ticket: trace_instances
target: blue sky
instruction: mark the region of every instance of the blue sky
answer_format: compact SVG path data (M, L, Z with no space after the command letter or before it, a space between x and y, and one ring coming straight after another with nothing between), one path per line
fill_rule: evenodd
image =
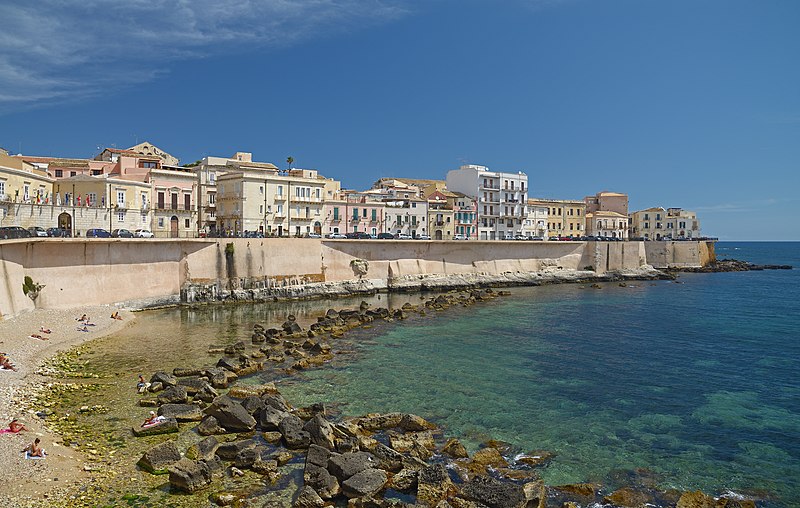
M0 146L31 155L92 157L100 146L126 147L147 139L189 163L206 155L226 156L240 150L282 166L290 154L298 167L316 168L351 188L363 188L384 175L439 179L465 161L529 175L532 196L577 199L604 189L629 193L632 210L653 206L680 206L699 211L705 233L730 240L800 240L800 222L795 218L800 200L800 3L795 0L249 0L128 0L45 0L28 3L0 0L0 16L6 28L0 35Z

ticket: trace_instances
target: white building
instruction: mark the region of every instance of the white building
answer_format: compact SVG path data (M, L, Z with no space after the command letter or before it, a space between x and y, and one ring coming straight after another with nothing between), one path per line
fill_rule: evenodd
M523 236L530 238L532 237L544 239L548 239L548 225L549 209L547 206L529 203L528 205L527 216L523 225Z
M422 235L431 235L427 229L428 223L428 204L426 200L417 198L410 198L406 199L400 199L388 200L384 202L385 208L385 231L394 234L404 234L416 238Z
M448 190L465 194L476 198L478 206L478 240L490 240L510 238L523 234L524 223L527 217L528 176L522 172L515 173L493 172L483 165L462 165L459 169L448 171L447 176L447 186Z

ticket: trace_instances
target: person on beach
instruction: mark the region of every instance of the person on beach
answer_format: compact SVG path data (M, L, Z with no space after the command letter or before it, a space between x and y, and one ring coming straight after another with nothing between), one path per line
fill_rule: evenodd
M51 330L48 328L43 327L45 326L41 326L39 331L42 333L49 334L51 333Z
M142 425L142 427L156 425L167 419L163 416L157 416L155 411L151 411L149 416Z
M86 325L85 323L83 326L78 328L77 331L85 332L89 332L89 330Z
M151 385L151 384L145 381L144 377L140 374L138 377L137 389L138 393L145 393Z
M5 354L6 353L0 353L0 368L7 370L17 371L15 370L17 370L15 366L11 363L9 359Z
M48 340L50 339L39 334L32 334L28 337L35 339L42 340Z
M40 444L40 440L37 436L33 443L29 444L26 448L22 450L23 453L27 452L29 457L45 457L45 451L41 448Z
M9 423L8 427L8 431L12 433L17 433L21 431L26 431L30 430L26 428L24 424L20 423L16 418Z
M88 322L89 320L88 316L85 314L83 314L79 319L78 317L77 321L82 322Z
M112 319L118 320L122 320L123 318L120 316L118 311L115 311L111 316Z

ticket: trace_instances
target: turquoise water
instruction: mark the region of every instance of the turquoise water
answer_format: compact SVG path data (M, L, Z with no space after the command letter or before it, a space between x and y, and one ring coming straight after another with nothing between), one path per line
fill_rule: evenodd
M302 379L285 380L281 389L290 400L340 402L341 412L351 415L382 411L411 411L433 420L474 448L489 437L510 442L523 451L546 449L558 455L542 474L549 484L596 480L612 486L628 481L632 470L643 469L663 488L702 489L715 494L728 490L768 498L771 506L790 506L800 499L800 348L800 270L680 275L680 284L666 281L633 283L633 288L604 283L602 291L573 285L513 289L511 297L464 309L453 309L432 318L386 328L356 343L354 354L338 356L331 368L307 372ZM717 256L800 267L800 243L719 243Z

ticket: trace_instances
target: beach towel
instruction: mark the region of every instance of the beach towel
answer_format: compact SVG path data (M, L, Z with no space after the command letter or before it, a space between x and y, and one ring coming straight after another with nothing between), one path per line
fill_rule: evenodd
M43 451L44 457L35 456L31 456L30 454L31 453L26 451L25 454L25 459L32 460L42 460L46 458L46 452Z
M0 429L0 435L3 434L12 434L16 433L7 428L5 429Z
M153 427L159 425L167 420L164 416L158 416L154 422L148 424L144 424L140 427L144 428L148 428Z

